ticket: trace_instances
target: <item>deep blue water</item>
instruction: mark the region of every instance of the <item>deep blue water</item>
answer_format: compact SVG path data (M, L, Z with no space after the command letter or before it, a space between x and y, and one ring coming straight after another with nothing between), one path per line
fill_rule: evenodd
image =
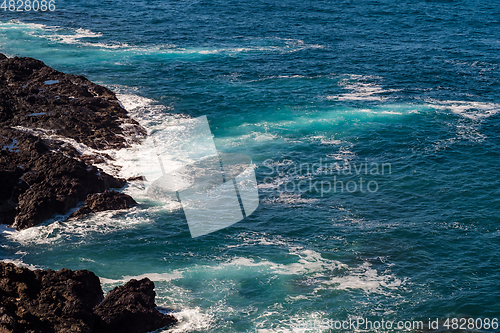
M21 232L4 231L1 238L0 258L43 268L90 269L100 276L106 291L132 277L147 276L156 283L157 304L174 308L182 323L168 332L305 332L293 325L301 321L311 326L309 332L337 330L311 324L363 317L372 320L424 320L449 317L500 318L500 168L500 3L495 1L295 1L202 1L56 1L56 11L41 13L0 13L0 51L10 56L31 56L63 72L80 74L115 91L123 104L147 129L157 129L176 116L207 116L219 151L247 153L255 163L261 206L243 221L223 230L192 240L182 209L171 209L149 202L134 185L124 189L142 204L128 212L102 213L65 224L59 215L42 226ZM306 184L332 184L335 180L351 186L326 193ZM122 153L123 177L138 172L127 163L130 153ZM361 181L372 182L370 191L358 188ZM369 172L384 165L384 172ZM317 171L319 162L327 169Z

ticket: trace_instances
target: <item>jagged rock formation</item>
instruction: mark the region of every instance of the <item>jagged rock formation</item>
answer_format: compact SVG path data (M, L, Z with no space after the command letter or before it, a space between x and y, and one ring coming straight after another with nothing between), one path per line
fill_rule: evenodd
M108 293L103 300L103 294L98 277L92 272L85 270L72 271L67 269L62 269L58 271L48 270L30 270L26 268L17 267L13 264L0 262L0 333L53 333L57 332L74 333L146 333L176 323L176 319L169 315L161 314L156 308L154 301L155 295L153 282L146 278L139 281L133 279L123 286L117 287Z
M83 144L92 149L118 149L128 146L126 141L145 134L145 130L134 120L128 117L125 109L121 106L114 93L104 87L94 84L84 77L61 73L32 58L8 58L0 53L0 185L0 223L12 225L19 230L34 226L56 213L64 213L86 199L88 194L103 192L111 188L122 188L127 182L109 175L91 165L107 156L98 154L88 155L74 148L70 143ZM99 206L115 210L116 203L114 198L103 196L110 199L110 204ZM121 198L128 197L128 202L133 199L123 194Z
M100 193L93 193L88 195L85 202L85 206L81 208L69 217L79 217L87 214L101 211L110 210L126 209L131 207L137 204L134 199L127 195L119 192L113 191L107 191Z
M133 279L128 282L123 286L116 287L107 294L103 302L94 308L94 313L98 316L99 320L96 326L95 333L122 332L134 332L138 333L145 332L149 332L176 322L175 318L169 315L162 314L156 309L154 301L155 297L154 286L153 282L146 278L137 281Z
M53 134L73 139L90 147L98 149L121 148L126 147L125 133L134 132L145 135L144 129L134 120L128 117L127 112L120 104L113 92L106 88L95 84L80 75L65 74L49 67L39 60L19 57L9 58L0 53L0 123L4 126L15 127L17 126L42 129Z
M123 187L127 181L111 176L91 164L111 158L99 150L125 148L131 139L145 135L145 130L129 116L112 91L88 81L85 77L65 74L46 66L43 62L29 58L8 58L0 53L0 223L9 224L20 230L34 226L56 213L65 213L86 198L86 205L73 215L77 217L93 212L112 209L125 209L137 203L129 196L109 189ZM174 317L160 313L155 306L154 284L148 279L132 280L123 286L114 288L104 299L99 279L94 273L84 270L31 270L0 261L0 333L146 333L177 322ZM87 146L93 154L87 154L74 147L79 144Z

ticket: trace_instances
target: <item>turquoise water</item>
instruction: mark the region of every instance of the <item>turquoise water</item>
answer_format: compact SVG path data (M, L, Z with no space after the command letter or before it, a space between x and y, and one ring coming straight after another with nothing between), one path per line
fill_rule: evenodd
M500 4L494 1L309 1L126 1L57 1L54 13L0 13L0 53L38 58L56 69L84 76L115 91L124 106L149 130L156 129L175 118L207 115L218 150L248 154L257 166L260 206L253 214L232 227L192 240L183 211L149 201L134 184L123 190L138 199L140 206L124 212L105 212L67 223L58 215L41 226L18 233L6 228L1 235L0 258L41 268L89 269L99 275L106 291L133 277L148 276L156 284L157 304L174 308L181 323L167 332L302 332L339 331L313 323L360 318L397 321L468 316L475 318L500 318L500 217L499 149L500 145ZM116 154L122 177L139 172L130 162L131 152ZM324 190L337 181L335 191Z

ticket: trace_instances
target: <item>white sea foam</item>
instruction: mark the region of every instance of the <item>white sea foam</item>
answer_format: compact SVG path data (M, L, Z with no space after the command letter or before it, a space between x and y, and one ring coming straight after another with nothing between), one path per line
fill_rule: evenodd
M183 277L183 272L178 270L171 273L149 273L133 276L125 276L120 279L111 279L100 277L101 283L106 284L116 284L125 283L132 279L140 280L144 278L147 278L154 282L167 281L175 280L179 279Z
M233 147L238 146L249 146L269 143L270 141L274 141L281 138L278 134L258 131L253 131L249 133L241 135L233 136L228 136L221 138L217 138L217 143L222 145L233 146Z
M105 43L93 41L89 41L89 39L97 39L104 35L100 32L94 32L88 29L82 28L78 28L74 29L70 28L65 28L58 26L50 26L42 24L29 23L25 23L15 19L6 22L0 23L0 30L19 30L24 31L29 36L41 38L60 43L69 44L76 44L84 46L98 47L104 49L108 49L131 48L127 43Z
M290 160L282 160L264 164L264 167L272 170L265 180L257 185L260 190L268 192L276 192L278 196L263 199L262 203L291 205L306 204L314 204L320 200L316 198L304 198L300 192L302 187L306 187L310 180L314 183L314 171L310 169L311 165L308 165L302 169L302 165L296 165ZM308 138L316 140L320 139L323 144L329 144L339 146L337 151L326 155L327 158L335 160L335 164L340 170L344 167L347 167L352 160L356 158L356 154L351 149L352 144L342 141L329 141L323 142L322 136Z
M273 204L277 204L290 205L311 204L319 202L319 199L313 198L303 198L301 194L295 193L290 193L282 192L284 193L279 193L278 197L262 199L262 203ZM264 188L266 187L258 185L259 188Z
M93 155L110 156L112 159L103 158L103 162L94 164L106 173L123 178L128 178L141 175L141 171L137 164L136 157L140 146L136 144L132 144L132 141L128 141L130 147L118 150L111 149L105 150L98 150L90 147L73 139L56 135L55 131L36 128L28 128L21 126L17 126L16 129L49 140L56 140L64 142L70 145L82 155ZM143 126L153 131L156 127L162 128L169 121L183 117L180 115L170 115L167 113L168 107L160 105L153 100L134 94L128 92L126 93L118 93L117 96L131 117L136 120ZM126 89L126 87L110 87L113 88L119 88L118 91ZM122 124L126 131L127 124Z
M291 248L289 253L298 257L297 262L288 264L279 264L266 260L256 261L253 259L238 257L220 265L213 269L224 270L231 266L242 267L265 267L274 272L283 275L296 275L304 277L313 277L317 286L314 291L315 293L324 289L338 289L342 290L351 289L360 289L368 293L378 293L385 294L392 290L396 290L406 283L392 274L380 274L367 263L352 267L335 260L327 259L323 258L321 254L313 250Z
M228 54L230 55L240 53L260 52L283 53L291 53L307 49L313 49L324 48L324 45L312 44L308 44L299 39L294 39L274 37L267 37L265 38L247 38L238 42L238 44L242 44L246 46L230 47L193 48L175 48L168 51L170 53L178 53L191 54L195 53L204 55L221 54ZM292 77L301 77L295 75Z
M277 235L269 235L258 233L240 233L237 239L238 243L234 245L227 245L227 248L231 248L246 247L252 245L259 245L276 246L291 247L291 241L281 236Z
M140 224L151 223L151 220L140 213L138 206L127 210L123 210L99 212L84 218L76 219L66 222L68 216L78 208L71 210L64 215L57 215L48 220L43 224L19 231L13 230L5 230L2 232L4 237L11 241L16 242L22 245L43 244L52 244L62 242L71 237L78 237L83 241L88 235L101 233L106 234L119 230L133 228ZM120 214L120 218L115 217Z
M342 290L351 289L360 289L370 293L376 292L385 293L383 289L397 289L403 285L404 281L391 274L383 275L379 275L377 271L371 267L369 263L365 262L364 264L354 268L349 268L349 274L342 276L335 276L331 277L326 281L322 281L322 286L316 289L316 291L323 289L327 286L333 289L338 289Z
M96 32L83 28L67 28L56 26L49 26L41 24L25 23L15 20L11 20L0 24L0 30L16 29L25 31L30 36L46 39L53 42L100 48L106 50L114 50L118 49L146 55L151 54L159 54L188 55L186 56L197 55L206 56L219 54L224 55L232 55L242 53L258 52L289 53L295 52L306 49L322 48L325 46L313 44L307 44L303 40L274 37L260 38L251 38L245 39L246 45L242 46L187 47L180 47L170 44L161 44L153 46L144 47L118 42L103 42L99 40L104 34L100 32Z
M173 108L174 107L162 105L152 99L147 98L128 91L123 91L125 88L118 86L110 86L111 90L115 91L118 99L123 106L129 113L130 116L137 121L144 127L151 131L157 128L160 128L171 121L181 118L186 118L186 116L170 113Z
M80 28L76 29L70 29L56 28L52 27L48 29L44 26L42 29L46 30L47 34L30 34L34 36L45 38L49 40L67 44L78 44L94 46L95 44L88 42L80 40L83 38L97 38L102 37L102 33L98 32L98 33L93 32L87 29ZM101 43L100 47L107 47L106 45Z
M470 141L473 142L482 142L488 137L484 134L480 132L480 127L476 125L466 124L457 124L456 127L457 139Z
M286 297L287 304L300 303L304 300L313 300L327 290L358 290L370 295L390 295L405 287L406 281L398 278L391 273L387 267L382 273L366 262L351 266L336 260L326 258L320 253L311 249L305 249L282 237L251 233L241 235L246 246L252 245L265 246L278 246L288 248L289 254L297 259L291 262L284 263L267 259L256 259L252 257L236 256L218 263L194 264L187 267L164 272L155 272L113 279L100 278L106 289L121 284L131 279L140 279L146 277L156 282L157 291L160 295L157 299L157 305L178 309L170 313L179 320L179 324L163 332L189 332L195 330L204 330L219 325L218 318L235 314L250 313L254 314L256 310L251 305L243 308L235 308L224 301L229 297L240 297L239 281L250 276L272 276L278 279L283 279L283 283L305 281L310 291L299 294L292 294ZM282 318L282 310L279 303L274 303L254 320L256 330L262 332L272 332L276 325L276 320L291 332L300 332L290 325L293 321L289 316ZM204 298L206 293L216 297L220 293L220 300L201 310L198 306L200 297ZM201 278L211 282L209 290L193 290L189 287L195 280ZM324 317L324 313L311 313L311 319ZM299 319L307 319L307 314L301 313Z
M344 142L342 140L330 139L322 139L321 142L321 144L328 145L340 145Z
M274 190L278 190L282 186L286 185L287 183L291 183L309 179L312 177L309 175L304 175L291 173L291 174L285 172L280 170L272 179L267 178L266 181L258 184L258 189Z
M245 53L258 52L287 53L291 53L299 51L311 47L304 44L300 44L296 45L276 46L258 46L238 47L214 48L210 49L190 48L182 48L174 49L167 51L167 53L182 54L199 54L203 55L224 54L233 55L231 54ZM287 76L283 76L284 79Z
M82 28L73 29L56 26L50 26L42 24L29 23L25 23L15 19L6 22L0 23L0 30L10 30L14 29L21 30L25 30L27 34L36 37L44 38L53 41L69 44L83 44L94 45L80 40L83 38L97 38L102 37L102 33L98 32L92 32L91 30ZM101 47L112 47L112 45L101 45Z
M152 223L148 218L143 218L144 214L139 212L144 208L137 207L127 211L124 216L121 211L96 213L85 218L73 220L68 223L64 222L75 209L71 210L64 215L57 215L41 225L21 231L3 229L2 233L8 238L23 244L46 244L63 241L64 239L72 236L83 237L91 233L108 233L124 228L128 228L141 223ZM56 135L54 131L36 128L28 128L17 125L16 129L45 139L62 141L72 146L82 155L93 155L108 154L111 158L95 165L109 174L123 178L127 178L142 175L142 170L138 164L137 152L142 148L138 145L133 145L129 148L117 150L96 150L74 140ZM119 91L117 95L123 105L129 112L130 116L149 129L162 128L165 124L172 120L183 118L182 114L169 116L166 112L169 108L158 104L154 100L142 97L132 93L129 87L111 87L111 89ZM173 201L146 208L151 214L158 210L167 211L179 210L182 206L177 201ZM141 184L133 183L123 190L138 200L145 199L145 192ZM15 142L4 147L6 149L16 149ZM168 143L161 143L168 146L163 149L169 151ZM120 218L115 218L115 214L120 214Z
M239 297L239 280L252 276L273 276L284 281L306 282L311 291L298 294L292 294L286 297L286 303L300 303L306 300L315 300L327 290L358 290L370 295L392 296L400 290L405 288L406 281L395 276L386 268L382 273L367 262L351 266L336 260L324 258L320 252L295 246L285 239L256 234L242 235L247 241L247 245L275 245L288 247L290 255L297 259L289 263L282 263L266 259L262 260L248 257L239 256L217 263L197 264L168 272L143 274L135 276L125 276L120 279L100 279L107 289L132 279L147 277L156 282L157 291L161 296L157 297L157 304L175 309L171 314L179 320L179 324L163 332L189 332L195 330L204 330L219 325L218 318L243 313L255 313L255 309L251 305L243 308L235 308L224 301L228 297ZM275 332L277 323L282 326L279 332L301 332L299 327L295 327L291 324L298 322L289 316L283 317L281 303L274 303L254 320L256 332ZM220 302L213 302L211 306L200 309L197 305L204 294L214 292L221 295ZM210 291L191 290L188 286L201 276L210 283ZM324 317L326 313L310 313L311 320ZM295 318L304 321L310 316L302 312ZM164 294L163 289L169 291Z
M385 114L400 115L404 114L402 112L390 111L383 111L380 113Z
M16 231L16 229L14 228L12 228L5 224L0 224L0 232L1 234L5 233L9 233L9 232L11 233ZM0 245L1 246L8 246L6 245Z
M327 154L326 157L331 158L338 161L342 161L345 165L349 163L356 157L356 154L351 150L349 146L342 146L337 150L339 151L329 154Z
M314 135L312 136L308 136L307 139L314 142L319 140L321 144L328 145L339 145L343 143L345 143L345 141L339 140L334 138L333 136L328 138L326 136L322 135Z
M320 252L300 247L289 246L289 253L297 258L295 262L285 264L274 262L266 259L261 260L245 257L235 257L217 264L198 265L163 273L148 273L135 276L125 276L120 279L111 279L101 278L101 282L109 284L116 284L125 282L133 278L138 279L146 277L154 281L166 281L181 280L189 276L203 274L206 278L218 280L232 276L237 279L241 276L246 276L252 272L277 274L283 276L293 275L305 279L313 278L310 283L317 285L313 293L326 289L336 289L340 290L359 289L369 293L378 293L385 294L393 290L400 289L406 282L387 272L381 274L367 262L352 267L336 260L324 258ZM260 241L254 244L262 244Z
M463 117L473 120L482 120L496 114L500 111L500 104L496 103L477 102L463 101L447 101L431 100L427 100L430 106L436 109L444 110L448 110Z
M381 78L373 76L349 75L348 78L339 81L339 85L350 92L348 93L337 95L329 95L325 97L330 100L349 101L384 101L388 100L388 97L380 95L385 93L399 91L392 89L384 89L377 83Z
M257 333L306 333L313 332L331 332L331 328L325 325L321 328L319 324L314 327L304 327L299 324L306 322L314 323L312 322L320 323L321 318L325 317L329 314L323 311L301 312L300 315L284 316L282 315L283 311L278 311L274 309L268 309L256 319L255 326ZM268 316L273 319L268 320Z
M24 23L16 19L13 19L6 22L0 22L0 30L10 30L14 29L21 30L41 30L56 29L59 27L55 26L48 26L43 24L29 23Z
M24 263L21 259L2 259L1 261L5 263L12 263L17 266L27 268L31 270L42 269L42 267L37 265L28 264Z
M500 104L496 103L461 101L445 101L441 100L427 99L426 101L428 106L434 109L447 112L451 112L460 116L459 120L452 122L456 130L456 136L451 138L437 141L433 146L433 150L439 150L450 146L459 141L467 141L479 143L484 141L487 137L486 135L480 132L482 122L488 118L496 114L500 111Z
M172 315L179 321L176 325L166 330L163 330L162 333L185 333L197 331L205 331L213 328L215 319L215 315L216 311L211 310L211 313L205 313L198 307L193 308L184 308L179 311L168 313Z

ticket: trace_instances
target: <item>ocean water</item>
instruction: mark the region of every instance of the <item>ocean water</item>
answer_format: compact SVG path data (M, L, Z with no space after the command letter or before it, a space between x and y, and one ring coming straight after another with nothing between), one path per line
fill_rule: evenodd
M165 332L318 332L363 331L362 327L338 330L333 323L347 320L424 321L449 318L500 319L500 88L500 2L492 0L392 1L387 0L299 1L256 0L228 1L181 0L97 1L56 0L53 12L0 12L0 51L10 56L32 56L61 71L82 75L115 91L125 108L150 131L161 128L174 119L207 116L218 150L248 154L256 165L260 204L254 213L230 227L202 237L191 238L182 209L150 201L134 183L123 190L136 198L140 205L128 211L99 213L80 220L64 222L66 216L56 216L39 227L17 232L4 227L0 236L0 259L43 269L90 269L100 277L105 291L130 279L147 276L155 282L158 305L172 308L180 323ZM133 150L113 153L117 164L107 169L126 178L141 173L133 164ZM413 331L373 328L372 332Z

